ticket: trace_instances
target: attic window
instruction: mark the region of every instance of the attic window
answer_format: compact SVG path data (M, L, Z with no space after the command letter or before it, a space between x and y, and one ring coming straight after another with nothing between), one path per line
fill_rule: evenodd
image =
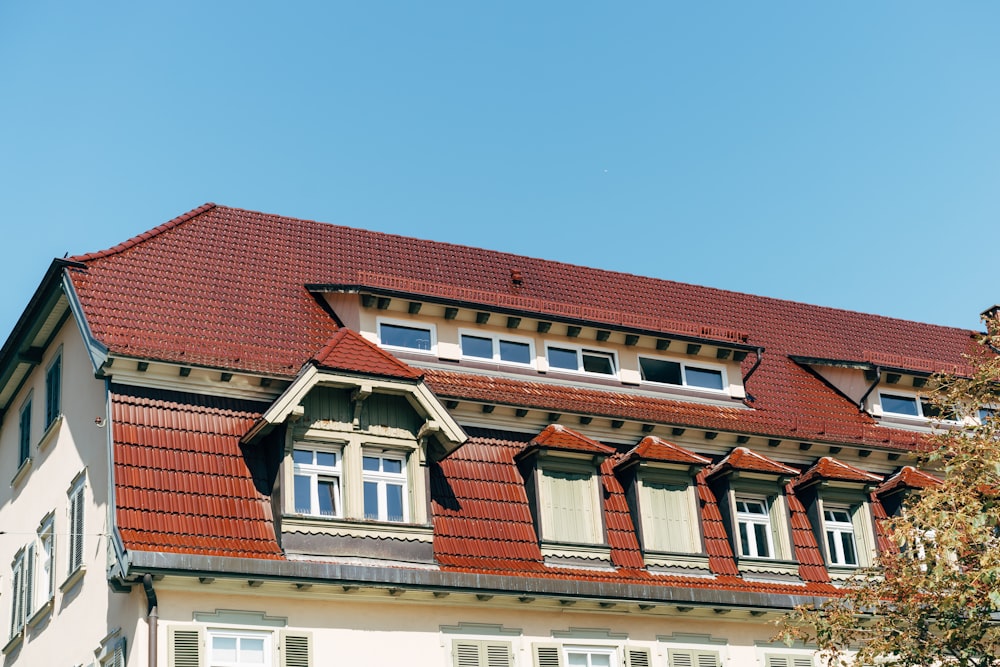
M648 357L640 357L639 362L642 379L647 382L666 384L719 391L724 390L726 381L724 368L689 364L660 358Z
M880 392L880 401L883 414L898 415L923 419L938 419L944 421L956 422L960 420L956 414L944 412L928 400L915 395L893 394Z
M481 334L477 331L475 334L461 333L461 347L463 356L467 357L485 359L502 362L528 365L532 363L533 353L530 339L518 339L505 336L501 337Z
M547 346L547 355L549 367L579 372L609 375L615 376L616 372L615 353L589 349Z
M380 343L385 346L432 352L435 344L434 329L429 326L415 326L410 323L405 325L384 321L379 321L378 326Z

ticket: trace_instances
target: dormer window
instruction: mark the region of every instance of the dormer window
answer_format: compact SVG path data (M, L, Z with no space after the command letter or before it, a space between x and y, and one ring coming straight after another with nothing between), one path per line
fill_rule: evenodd
M492 336L476 332L475 334L469 333L462 333L460 337L462 354L465 357L475 358L507 363L531 365L533 360L532 342L528 339L513 338L506 336Z
M660 358L639 356L639 362L642 381L718 391L723 391L726 386L725 370L722 366L717 367L698 364L692 364Z
M341 481L340 449L323 449L295 447L293 451L294 497L294 508L297 513L319 516L334 517L342 516L341 501Z
M961 421L956 415L942 411L939 407L934 405L927 399L914 394L902 394L883 392L878 392L882 411L885 415L910 417L929 420L938 419L943 421L956 422Z
M824 526L830 565L854 567L858 565L858 560L854 525L852 521L850 507L830 505L824 507Z
M549 345L546 350L549 368L614 376L618 373L615 355L611 352L589 349Z
M424 326L412 323L399 323L380 320L378 324L379 340L383 346L430 352L434 351L436 343L434 327L430 326Z
M752 558L763 558L770 559L774 557L771 517L768 506L768 499L764 497L757 497L737 496L735 503L741 555Z

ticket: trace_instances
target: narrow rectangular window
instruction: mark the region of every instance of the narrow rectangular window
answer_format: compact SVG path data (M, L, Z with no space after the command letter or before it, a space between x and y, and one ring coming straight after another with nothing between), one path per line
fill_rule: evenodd
M725 390L725 377L722 368L711 368L662 359L647 357L640 357L639 362L642 381L720 391Z
M83 566L85 521L84 516L84 486L85 478L81 477L73 486L68 494L69 506L69 517L68 554L67 558L68 566L68 574L72 574Z
M828 552L831 565L852 566L858 566L857 551L853 523L850 511L847 507L826 506L823 513Z
M363 456L362 467L364 506L364 515L366 519L382 521L405 522L409 520L408 512L406 466L405 459L402 455L378 453L366 451Z
M614 353L597 350L579 349L551 346L547 348L547 358L550 367L574 371L606 375L616 375L617 371Z
M774 558L770 515L766 499L739 497L736 500L736 517L739 535L740 551L742 556L754 558Z
M880 394L881 405L883 412L917 417L921 416L916 397L890 394Z
M544 539L561 542L584 543L595 544L602 542L598 538L598 516L595 512L595 478L593 473L568 471L543 467L541 474L542 535Z
M692 496L693 490L692 485L679 482L669 482L646 478L641 480L640 495L641 512L643 521L643 545L646 550L683 553L699 553L701 549L697 518Z
M50 516L38 531L38 562L36 568L38 582L35 587L36 603L33 608L38 609L53 597L55 588L54 547L54 529L53 520Z
M19 467L25 463L30 456L31 434L31 418L32 402L30 398L24 404L21 409L19 421Z
M209 664L213 667L270 667L272 663L271 656L271 646L272 638L271 633L234 631L210 630L208 651L209 657Z
M12 578L10 629L10 637L13 638L22 631L25 621L25 583L24 579L25 573L25 550L21 550L16 556L12 566Z
M60 352L55 358L50 365L46 374L46 402L45 425L46 430L61 413L61 366L62 356Z
M565 647L566 667L610 667L618 664L616 657L616 650L608 648L586 647Z
M296 513L330 517L342 517L341 502L341 454L339 450L314 449L296 446L293 451L294 509Z

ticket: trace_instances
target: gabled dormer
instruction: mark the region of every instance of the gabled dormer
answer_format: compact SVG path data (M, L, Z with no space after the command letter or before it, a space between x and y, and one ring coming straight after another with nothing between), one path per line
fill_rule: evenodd
M805 508L831 578L844 580L860 568L873 565L876 557L876 534L870 500L870 492L882 481L882 477L865 471L826 455L820 459L794 482L793 487Z
M940 479L928 473L919 470L912 466L903 466L896 473L889 477L881 484L874 491L889 516L894 516L900 513L907 498L913 493L942 483Z
M695 477L700 470L711 464L711 460L658 437L647 436L621 459L614 469L622 483L646 566L652 572L692 575L706 575L710 573L701 527L698 495Z
M785 492L786 483L799 474L799 470L776 461L745 447L737 447L708 471L707 479L717 498L739 568L745 577L772 580L798 581L798 564L795 560L789 521L789 507Z
M614 449L558 424L548 426L527 444L515 459L524 478L526 491L542 553L546 564L593 567L610 567L611 563L604 515L601 476L601 464L615 453Z
M388 561L433 562L432 533L430 518L428 461L445 456L466 440L463 431L422 382L420 373L344 327L302 370L282 395L278 397L242 441L246 448L276 448L280 465L273 501L285 552L342 559L376 558Z

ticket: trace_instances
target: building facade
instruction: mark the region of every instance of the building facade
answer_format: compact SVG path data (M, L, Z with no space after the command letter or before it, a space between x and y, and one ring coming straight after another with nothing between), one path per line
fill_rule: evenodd
M106 251L54 261L0 353L0 469L11 482L0 491L1 608L9 624L3 665L87 665L197 667L302 667L325 664L414 664L453 667L712 666L804 667L815 663L812 648L774 643L774 621L795 605L822 600L889 545L879 526L909 492L935 480L912 466L931 428L958 428L977 417L936 416L921 394L932 372L962 372L975 333L207 204Z

